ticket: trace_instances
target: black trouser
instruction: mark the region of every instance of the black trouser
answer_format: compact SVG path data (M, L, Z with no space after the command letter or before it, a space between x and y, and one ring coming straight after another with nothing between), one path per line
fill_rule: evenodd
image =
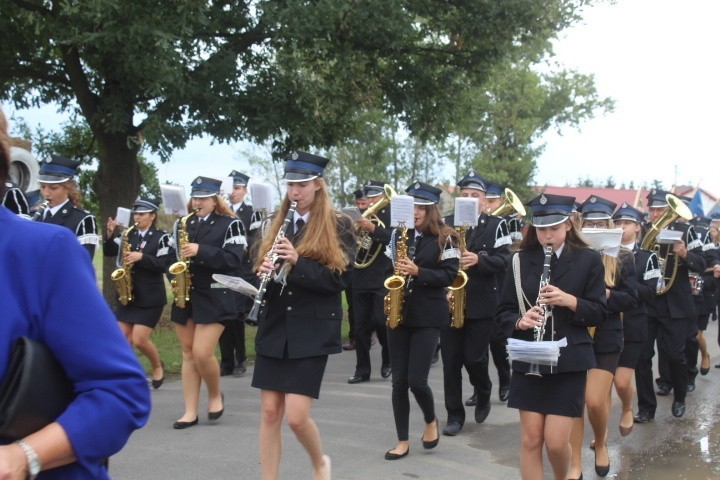
M688 371L688 376L696 376L698 372L697 365L697 358L699 350L699 345L697 341L697 317L693 317L687 321L686 327L685 354ZM658 359L659 373L658 385L663 384L672 386L670 363L664 351L660 350Z
M353 303L356 355L357 360L355 373L359 375L370 375L371 371L370 346L372 330L376 330L378 339L381 346L382 366L390 364L390 355L388 349L386 331L383 325L385 321L384 310L384 298L387 291L383 288L371 290L359 289L353 289Z
M659 352L664 352L669 360L670 372L675 400L684 401L687 389L687 364L684 352L686 333L686 327L687 319L671 318L667 316L656 318L648 316L648 335L643 345L643 349L639 359L635 372L639 409L655 413L657 403L653 383L652 360L655 353L654 346L657 338Z
M465 416L465 409L462 396L462 366L466 368L471 383L475 388L478 398L478 407L484 408L490 400L490 396L492 385L488 372L488 348L495 324L493 319L466 319L463 329L452 328L449 324L440 329L440 341L443 364L444 394L445 406L448 414L447 421L464 424Z
M227 369L233 369L235 365L246 361L245 334L245 324L244 320L248 310L247 306L250 305L245 295L236 294L236 304L238 315L234 320L225 323L225 327L219 339L219 345L221 358L220 365Z
M423 413L425 423L432 423L436 418L432 391L428 384L429 372L439 333L439 328L430 327L416 328L401 325L394 329L387 329L387 336L390 348L392 369L392 403L397 435L399 441L407 441L409 437L409 398L408 389L412 392Z
M490 339L490 350L494 364L495 364L498 374L499 388L509 387L510 383L511 370L507 352L507 340L498 325L493 322L493 332Z

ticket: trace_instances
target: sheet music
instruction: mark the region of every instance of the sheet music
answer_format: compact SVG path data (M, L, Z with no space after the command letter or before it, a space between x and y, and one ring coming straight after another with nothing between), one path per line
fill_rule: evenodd
M658 235L656 239L657 243L662 244L673 244L678 241L682 241L684 232L677 230L670 230L666 228L661 230Z
M272 192L272 188L270 185L261 183L252 183L249 187L253 210L268 213L273 211Z
M410 229L414 229L414 197L407 195L396 195L391 198L390 208L391 206L391 227L405 227Z
M619 254L622 236L622 229L620 228L611 229L597 228L583 228L582 231L583 235L590 241L592 248L608 256L615 257Z
M234 181L232 177L226 177L222 182L220 188L220 195L223 196L229 196L231 192L232 194L234 183Z
M478 225L478 201L476 198L466 197L459 197L455 199L454 222L454 227L474 227Z
M253 298L258 295L258 289L248 282L239 277L225 275L223 274L213 274L212 278L223 285L232 290Z
M169 185L160 185L164 209L165 212L172 215L187 215L187 203L184 186L175 185Z
M344 207L340 210L347 215L354 221L358 220L362 218L362 215L360 211L357 207L351 206L353 207L349 206L348 207Z
M117 210L115 220L118 224L124 227L128 227L130 225L131 211L130 209L122 207L118 207Z

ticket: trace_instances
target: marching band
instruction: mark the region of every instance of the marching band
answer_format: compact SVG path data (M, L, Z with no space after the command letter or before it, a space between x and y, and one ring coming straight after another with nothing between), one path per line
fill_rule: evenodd
M657 395L673 395L671 415L682 418L686 410L686 393L695 389L695 378L712 370L705 335L709 318L717 312L720 253L718 249L720 218L691 217L687 199L654 189L647 197L648 215L626 203L620 205L594 194L585 199L541 193L524 205L509 188L470 171L457 182L459 197L475 201L470 222L440 216L441 188L416 180L404 191L414 200L414 225L392 225L390 209L397 192L383 181L369 180L356 193L357 219L333 210L322 175L329 159L303 152L293 152L284 164L287 192L277 213L266 217L245 202L249 176L231 171L233 190L226 201L221 194L221 180L199 176L193 181L187 216L178 219L170 235L156 227L159 205L156 199L138 198L132 206L132 224L121 231L115 219L108 219L102 251L107 259L115 259L119 301L115 314L126 339L149 359L152 369L150 384L157 390L165 379L164 365L149 336L166 306L165 275L172 279L175 299L170 312L182 350L183 413L173 425L176 430L197 426L201 381L208 388L208 420L219 420L225 409L220 376L246 372L245 321L254 302L213 279L215 273L231 274L259 286L258 274L266 280L250 324L258 326L252 385L261 390L260 460L264 478L277 478L280 459L279 427L285 418L312 460L314 478L330 478L330 460L322 448L319 432L309 413L314 399L318 399L328 355L341 352L341 293L345 290L353 329L344 349L354 349L357 361L350 385L370 381L370 338L375 330L381 347L380 377L392 377L392 405L398 442L384 457L389 460L403 459L409 453L409 390L413 394L424 416L423 448L435 448L442 436L458 436L465 422L465 405L474 406L474 421L482 424L490 413L491 382L488 370L491 356L498 371L500 400L518 410L521 429L519 465L523 479L543 478L543 449L555 479L583 478L582 449L585 409L594 434L595 472L604 478L614 462L607 445L612 385L623 403L618 428L623 437L656 416ZM83 209L75 178L79 162L52 154L40 166L42 205L31 211L21 190L9 182L1 192L4 206L22 217L69 227L92 258L99 239L95 217ZM438 342L443 362L445 422L441 425L427 380ZM509 343L528 352L559 344L560 357L519 360L508 352ZM467 370L474 395L463 406L462 367ZM616 232L615 244L598 247L590 238ZM651 362L658 346L660 377L655 381ZM637 413L633 411L634 381L637 388ZM219 344L221 361L214 355Z

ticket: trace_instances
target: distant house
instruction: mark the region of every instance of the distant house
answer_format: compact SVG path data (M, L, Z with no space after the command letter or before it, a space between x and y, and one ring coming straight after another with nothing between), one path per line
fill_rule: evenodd
M593 187L567 187L545 186L537 186L533 188L538 192L576 197L577 201L581 203L591 195L594 194L616 203L618 206L625 202L629 205L644 211L646 210L646 198L650 189L620 189ZM679 186L674 189L674 194L694 197L696 191L700 193L704 212L708 215L714 210L718 211L720 208L718 197L703 189L689 186Z

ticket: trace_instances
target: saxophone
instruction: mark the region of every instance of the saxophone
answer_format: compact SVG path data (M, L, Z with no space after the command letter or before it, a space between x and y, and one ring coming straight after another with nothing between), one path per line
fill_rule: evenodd
M466 297L466 286L468 277L464 270L466 268L461 268L458 272L452 284L449 288L449 307L451 319L450 327L459 329L463 328L465 319ZM456 228L459 238L459 247L461 252L467 251L466 238L467 227L462 226Z
M180 308L185 308L190 299L191 278L191 274L189 270L190 263L190 259L182 256L182 247L188 243L189 239L187 231L187 222L190 217L196 214L199 209L195 209L187 215L178 220L175 225L176 251L178 262L173 263L169 268L169 273L175 275L171 282L172 289L175 299L175 304Z
M407 246L408 230L405 226L400 229L400 236L397 242L396 251L395 266L393 274L385 280L384 285L388 292L384 299L384 310L387 317L386 325L391 329L395 329L402 323L403 317L404 295L404 288L407 282L397 266L399 260L407 258Z
M116 287L118 294L120 303L124 306L133 300L133 296L132 292L133 288L132 275L132 263L127 264L124 259L127 253L131 252L131 246L128 239L130 232L137 227L137 222L124 231L121 237L121 243L117 261L118 268L111 273L111 279L116 282Z

